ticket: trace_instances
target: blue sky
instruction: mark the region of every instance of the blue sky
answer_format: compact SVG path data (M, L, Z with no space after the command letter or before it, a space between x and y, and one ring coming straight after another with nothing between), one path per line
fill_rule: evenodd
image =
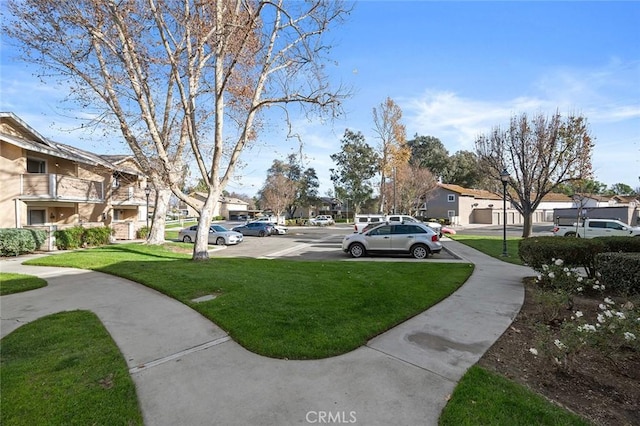
M409 140L416 134L436 136L452 154L459 150L473 150L475 138L497 125L506 126L511 116L522 114L580 113L587 117L596 143L593 158L595 178L609 185L621 182L637 188L640 184L640 2L581 1L495 2L463 1L360 1L345 24L327 34L335 45L331 55L337 64L329 69L333 81L351 86L354 94L344 105L347 115L332 123L309 121L302 117L295 120L295 129L301 136L306 167L314 167L320 179L322 196L331 188L329 169L334 166L329 156L339 150L341 138L346 128L363 132L368 143L378 145L373 129L372 110L390 96L401 108ZM14 112L41 133L53 139L100 153L121 153L126 148L120 143L105 144L99 136L70 130L79 125L60 104L65 92L58 87L41 83L26 64L15 62L3 41L0 72L2 79L0 110ZM286 142L276 122L262 135L258 145L242 156L246 165L227 189L253 195L263 184L266 170L276 158L283 159L290 153L298 152L297 141Z

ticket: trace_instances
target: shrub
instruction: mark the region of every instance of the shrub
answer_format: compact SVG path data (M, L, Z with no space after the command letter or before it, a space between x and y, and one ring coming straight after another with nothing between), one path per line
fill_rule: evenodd
M82 236L85 229L81 226L76 226L66 229L58 230L54 233L56 240L56 247L61 250L70 250L79 248L82 244Z
M598 240L602 242L605 246L604 252L615 252L636 253L640 253L640 237L614 236L609 237L598 237L593 240Z
M590 277L593 277L595 273L594 265L595 259L595 255L604 251L606 246L601 239L587 239L564 237L553 237L532 237L521 240L519 244L519 256L524 262L533 268L539 270L544 265L552 264L555 259L563 259L565 265L572 267L584 267Z
M71 228L55 231L56 247L61 250L71 250L86 246L96 246L108 244L112 229L108 227L97 227L85 228L79 225Z
M40 247L46 238L46 232L41 230L18 228L13 228L9 229L0 229L0 255L5 256L16 256L21 254L33 252Z
M150 230L151 229L145 226L144 226L139 229L138 229L136 233L136 237L139 239L145 239L148 237Z
M111 232L111 228L107 227L93 227L85 229L82 238L83 243L89 246L97 246L109 244Z
M627 296L640 294L640 253L619 253L609 252L596 255L595 260L595 265L597 270L600 275L600 281L615 294ZM634 238L622 237L629 239L636 239Z

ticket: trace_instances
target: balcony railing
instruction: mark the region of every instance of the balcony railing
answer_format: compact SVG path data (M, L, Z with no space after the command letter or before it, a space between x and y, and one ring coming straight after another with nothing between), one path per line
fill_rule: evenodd
M100 202L104 201L104 184L100 181L94 181L56 174L41 174L34 173L21 175L21 195L36 198L62 200L85 201Z
M111 201L114 205L146 205L147 197L144 189L132 186L120 186L122 187L112 188ZM153 204L155 199L153 190L149 197L149 203Z

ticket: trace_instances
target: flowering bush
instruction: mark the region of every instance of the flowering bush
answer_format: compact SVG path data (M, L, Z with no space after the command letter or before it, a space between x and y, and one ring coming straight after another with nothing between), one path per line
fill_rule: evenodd
M543 304L542 309L551 315L550 320L542 326L543 341L539 342L539 347L529 349L530 353L536 356L540 353L546 356L560 368L564 370L571 370L573 359L577 353L587 347L597 349L610 358L623 357L630 351L635 352L640 351L640 307L630 301L617 302L610 297L604 297L602 302L589 313L573 309L573 297L579 294L604 294L606 288L596 278L592 279L583 278L578 272L566 268L562 259L554 259L552 265L543 265L536 282L542 289L537 297ZM564 316L561 307L565 307Z

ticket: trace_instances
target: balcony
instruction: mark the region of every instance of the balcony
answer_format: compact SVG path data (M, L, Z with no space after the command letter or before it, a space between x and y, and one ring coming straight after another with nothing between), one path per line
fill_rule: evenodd
M145 205L146 203L147 197L144 189L133 186L120 186L112 189L111 198L112 205ZM152 191L149 198L149 203L154 204L154 192Z
M31 174L21 174L21 196L25 198L48 200L69 201L100 202L104 202L104 187L103 182L86 180L64 175L31 173Z

